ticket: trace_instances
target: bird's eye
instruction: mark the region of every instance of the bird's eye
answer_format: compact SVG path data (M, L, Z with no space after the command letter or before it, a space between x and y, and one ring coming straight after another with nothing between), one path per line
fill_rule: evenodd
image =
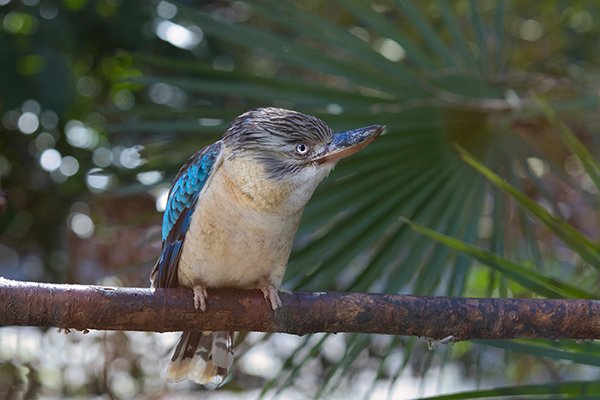
M309 149L307 145L303 143L298 143L295 149L297 153L301 155L305 155L308 151Z

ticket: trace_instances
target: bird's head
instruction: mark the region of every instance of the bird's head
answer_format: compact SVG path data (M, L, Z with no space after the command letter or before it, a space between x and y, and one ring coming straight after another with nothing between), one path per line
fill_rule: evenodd
M383 131L383 127L375 125L339 133L335 133L319 118L294 111L277 108L259 108L247 112L234 119L223 139L230 160L239 159L250 160L260 166L266 180L276 184L294 188L307 193L308 199L320 181L326 177L338 161L357 152L371 142Z
M383 130L382 126L375 125L339 133L334 133L320 118L290 110L269 107L255 109L242 114L234 120L224 137L224 142L231 150L232 157L242 154L254 158L263 165L267 174L274 179L292 179L298 175L304 175L309 172L307 178L312 174L319 175L320 170L330 171L338 161L359 151L376 138Z

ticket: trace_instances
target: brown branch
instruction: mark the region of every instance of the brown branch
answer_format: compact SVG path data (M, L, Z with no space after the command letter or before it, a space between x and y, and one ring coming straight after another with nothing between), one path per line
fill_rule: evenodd
M19 282L0 278L0 326L9 325L52 326L77 329L128 330L148 331L217 330L280 332L303 334L318 332L356 332L422 336L437 339L451 337L456 340L483 338L488 339L535 337L550 338L600 339L600 300L582 300L508 299L504 298L486 299L329 292L325 293L281 293L283 307L273 312L258 290L222 289L209 291L207 312L198 312L194 309L191 291L168 289L121 288Z

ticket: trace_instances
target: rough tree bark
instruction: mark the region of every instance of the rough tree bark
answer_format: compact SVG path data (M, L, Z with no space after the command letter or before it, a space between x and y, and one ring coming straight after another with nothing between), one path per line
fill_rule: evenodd
M419 336L436 339L450 338L454 340L524 338L557 338L600 339L600 300L564 300L488 298L483 299L354 293L281 293L283 307L273 312L259 291L226 289L210 290L206 312L195 311L191 291L175 289L120 288L76 285L63 285L13 281L0 277L0 326L11 325L48 326L78 329L157 331L219 330L283 332L301 335L318 332L356 332Z

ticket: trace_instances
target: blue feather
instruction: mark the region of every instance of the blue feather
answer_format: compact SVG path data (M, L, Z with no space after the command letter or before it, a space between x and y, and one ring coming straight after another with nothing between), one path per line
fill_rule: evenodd
M163 244L161 254L156 266L157 272L153 285L157 287L177 287L177 267L186 234L188 230L194 210L199 200L199 195L214 170L215 164L222 149L222 143L219 141L195 153L180 170L176 177L168 198L166 208L163 216L162 235Z
M177 221L184 210L189 208L193 208L197 200L199 194L213 169L214 164L221 150L221 141L205 148L193 155L179 172L169 195L165 212L163 219L162 234L163 241L167 239ZM200 163L204 168L199 168Z

